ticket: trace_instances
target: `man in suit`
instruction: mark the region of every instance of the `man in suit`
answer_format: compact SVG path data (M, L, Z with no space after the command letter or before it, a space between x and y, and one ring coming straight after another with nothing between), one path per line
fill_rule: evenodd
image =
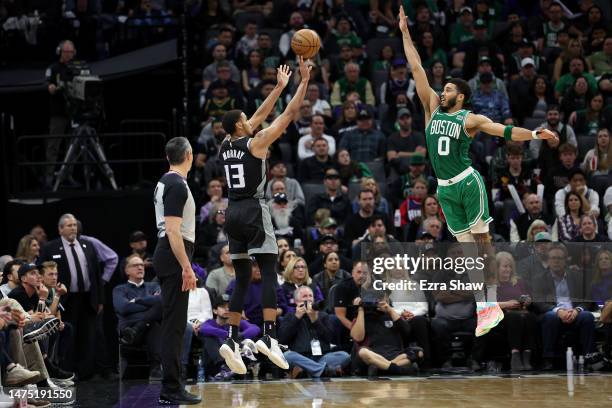
M577 272L566 268L568 254L567 250L563 244L552 244L548 252L548 266L545 273L533 282L534 307L536 312L540 315L542 329L544 362L542 369L547 370L553 369L553 359L555 355L555 348L561 331L574 331L578 335L580 352L574 350L574 354L585 355L594 351L594 317L588 310L594 310L594 304L585 300L590 298L587 289L583 283L583 272Z
M99 262L92 243L83 238L77 239L77 219L71 214L64 214L59 218L58 228L60 237L46 244L41 250L40 261L55 261L58 266L59 281L64 282L68 290L63 303L65 310L63 319L74 326L74 339L75 343L71 354L72 360L68 365L71 371L76 371L80 380L92 378L95 368L95 343L96 339L95 332L96 315L102 312L103 306L102 282L99 267Z

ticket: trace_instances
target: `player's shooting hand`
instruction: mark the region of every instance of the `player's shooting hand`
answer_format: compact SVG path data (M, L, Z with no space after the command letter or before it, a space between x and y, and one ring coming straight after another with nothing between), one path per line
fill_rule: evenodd
M310 78L310 73L312 69L312 65L308 64L306 64L306 62L302 56L299 56L299 68L301 80L303 82L308 82Z
M277 86L281 87L283 89L286 87L289 81L290 77L292 73L288 65L281 65L281 66L277 68Z
M558 142L558 138L556 134L557 133L555 133L548 129L538 129L536 132L540 139L545 139L543 140L549 139L553 139Z
M183 268L182 273L182 291L196 290L196 277L191 265L187 266L189 267Z
M404 6L400 6L399 17L398 15L399 23L399 27L401 31L401 32L409 37L410 36L409 32L408 23L407 15L406 17L403 7Z

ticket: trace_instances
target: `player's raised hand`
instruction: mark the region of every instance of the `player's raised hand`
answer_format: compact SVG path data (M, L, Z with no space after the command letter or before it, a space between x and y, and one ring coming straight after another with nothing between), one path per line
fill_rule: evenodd
M310 73L312 69L312 65L306 63L302 56L299 56L298 59L299 63L299 67L301 79L303 81L308 82L310 78Z
M410 36L409 31L408 24L408 20L403 8L403 6L400 6L399 17L398 15L399 23L399 27L402 33L406 35Z
M537 132L536 133L540 139L553 139L558 140L557 134L548 129L539 129L535 131Z
M289 79L292 73L289 66L287 65L282 65L277 68L277 86L284 88L286 87L289 81Z

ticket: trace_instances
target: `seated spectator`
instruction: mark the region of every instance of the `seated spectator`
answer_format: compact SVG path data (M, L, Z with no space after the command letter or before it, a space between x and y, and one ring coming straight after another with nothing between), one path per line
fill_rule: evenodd
M331 128L331 132L338 141L341 140L345 133L353 130L357 128L357 122L356 122L358 110L358 106L354 102L350 101L343 102L340 114L339 114L335 124Z
M358 182L363 177L371 177L372 173L368 166L365 163L352 160L348 149L344 148L340 148L337 154L335 166L340 173L341 184L345 186L352 182Z
M580 219L584 214L588 213L589 205L581 194L571 191L564 196L564 210L562 216L558 216L557 220L559 237L559 241L572 241L580 235Z
M366 189L370 190L374 193L375 201L375 209L376 211L387 215L391 213L391 208L386 198L382 196L379 189L378 184L374 178L370 177L362 177L360 184L361 189ZM357 213L359 210L359 202L358 198L355 198L352 203L352 209L353 213Z
M373 127L373 121L371 113L367 109L362 109L359 113L357 120L357 129L344 134L340 142L340 148L346 148L354 160L366 162L384 158L385 146L385 136Z
M596 136L598 128L608 128L612 123L612 110L608 107L604 105L604 97L600 92L596 92L588 102L586 109L578 110L570 115L569 121L573 126L576 133L583 135L589 135Z
M504 314L503 327L505 327L508 341L511 351L511 368L512 372L521 371L532 371L531 361L532 354L536 346L536 330L537 324L535 315L528 310L532 302L530 293L525 282L516 276L516 265L513 256L507 252L498 252L496 256L498 285L497 290L497 299Z
M389 197L393 200L392 204L396 207L400 206L403 199L409 197L412 193L412 187L416 179L423 178L427 180L428 184L431 188L429 192L435 193L435 188L437 185L436 179L427 175L426 170L426 161L423 155L418 154L414 154L410 159L408 163L408 168L401 168L400 177L398 178L391 184Z
M10 292L20 285L20 281L19 279L18 272L21 266L26 262L19 259L15 259L6 263L3 269L3 283L1 287L0 285L0 290L2 294L2 297L7 298Z
M378 57L374 62L373 67L373 71L381 71L387 72L391 69L392 63L396 58L395 51L391 45L385 44L380 50Z
M256 112L274 88L276 84L275 80L267 79L264 77L257 86L251 91L247 105L246 112L252 114ZM278 98L271 112L264 122L270 123L283 112L284 106L282 98Z
M526 112L529 108L524 102L530 98L530 92L533 88L533 83L536 77L535 62L532 58L526 58L521 61L521 68L519 76L518 76L510 82L509 89L509 98L510 108L517 120L522 123L525 117L530 116L530 112Z
M210 100L213 96L211 85L216 84L220 84L226 87L228 92L229 97L233 98L236 102L236 106L240 108L244 106L244 95L240 81L236 81L232 79L231 65L226 61L222 61L217 64L216 70L217 74L217 79L210 84L205 94L205 100Z
M408 228L407 225L421 216L421 208L424 200L428 193L428 184L424 177L415 178L410 188L411 194L406 197L399 207L401 220L400 225L403 228Z
M357 307L361 302L361 291L362 285L368 281L368 275L367 264L362 261L357 261L353 266L351 270L351 277L343 280L338 283L335 290L334 305L334 313L346 331L350 331L353 326L353 321L357 316Z
M596 176L609 174L609 165L608 152L610 148L610 131L606 128L599 128L597 131L597 139L594 147L587 152L581 166L581 168L587 176Z
M205 67L203 71L203 86L204 90L207 90L210 84L214 81L218 79L217 74L217 64L222 61L229 63L229 67L231 71L231 78L234 82L239 83L240 81L240 72L236 66L232 62L227 60L227 47L222 44L218 44L212 48L212 52L213 62Z
M248 52L247 61L247 66L243 69L241 74L242 80L242 88L245 94L248 94L254 89L258 86L262 79L263 59L260 50L253 49Z
M235 279L235 270L230 255L228 245L224 245L221 250L220 255L222 266L216 269L211 270L206 279L205 283L206 287L214 290L216 294L224 294L231 280Z
M403 375L415 373L418 366L416 364L424 358L423 350L419 347L407 347L405 342L410 334L410 323L404 319L390 306L388 296L382 292L375 292L354 303L358 310L355 320L350 332L352 338L357 344L358 366L367 366L368 377L375 376L379 370L385 371L387 375Z
M207 121L215 117L221 117L228 111L239 108L238 101L229 95L227 86L219 81L215 81L208 87L212 97L207 100L202 108L201 117L203 121Z
M555 217L551 214L544 214L541 199L536 193L529 193L523 196L523 205L526 211L518 216L519 217L510 220L510 242L515 242L524 241L533 242L534 234L541 231L534 232L532 229L531 240L528 233L531 226L537 221L542 221L544 230L542 231L551 230L555 222Z
M294 207L292 214L295 218L301 220L300 222L303 222L305 215L305 206L298 200L291 200L287 203ZM285 194L289 200L289 198L284 180L276 180L271 183L272 184L271 199L273 199L274 195L281 193Z
M426 156L427 152L424 135L420 132L412 130L412 115L409 109L404 108L399 110L397 115L399 127L399 131L392 133L387 140L387 150L386 157L388 162L395 168L398 173L402 173L402 167L407 165L411 157L416 154Z
M38 257L40 252L40 246L38 242L34 236L28 234L20 239L17 249L15 257L16 258L24 260L27 263L36 263Z
M350 248L356 244L358 239L367 233L368 226L370 225L371 218L376 214L380 215L383 219L385 224L388 224L388 216L375 210L375 206L374 191L367 189L362 189L359 193L358 197L359 203L359 211L355 213L351 214L347 217L344 232L344 236L347 246Z
M359 65L353 56L351 43L344 42L338 45L339 50L336 56L331 59L330 80L334 82L341 78L344 74L346 65L350 63L355 63Z
M436 218L440 222L438 231L435 237L437 241L445 241L450 239L450 233L447 228L445 223L445 219L437 198L433 195L427 195L423 200L421 207L420 215L407 224L404 241L412 242L424 232L426 232L424 221L429 218ZM431 229L436 227L430 226Z
M314 214L319 208L326 208L330 210L331 216L341 224L343 224L346 217L349 213L351 204L347 195L342 192L339 172L334 168L329 168L325 170L324 183L326 191L315 196L308 202L307 219L307 223L311 225Z
M342 375L342 370L347 368L350 364L350 355L345 351L332 351L331 346L336 340L335 326L327 313L318 308L316 297L309 286L299 286L291 296L295 301L296 307L294 313L289 313L279 321L279 342L288 345L289 349L284 355L291 367L294 367L290 374L290 378L296 378L298 373L304 370L313 378L318 378L325 374L329 376Z
M532 81L527 98L517 101L513 98L510 99L515 102L522 102L524 103L518 103L516 114L514 109L512 110L519 119L527 117L545 118L549 106L555 104L554 94L552 87L545 76L539 75Z
M582 46L582 42L577 38L570 38L566 48L562 50L560 54L555 61L553 70L552 81L555 82L559 81L562 75L566 74L569 70L570 61L574 58L580 58L584 56L584 51ZM590 67L587 60L587 67L590 71Z
M579 226L579 235L573 239L573 242L589 243L608 242L610 241L606 235L598 233L598 225L597 220L594 216L587 214L581 216Z
M472 39L474 37L473 32L473 22L474 20L472 10L470 7L462 7L459 12L459 15L457 23L454 28L454 29L450 34L450 45L453 49L450 51L454 53L459 45L460 44Z
M288 310L291 312L296 309L296 303L293 297L296 288L303 286L309 286L314 295L314 302L318 303L324 300L323 295L318 287L314 282L310 276L307 265L304 259L300 257L296 257L289 261L283 273L284 283L280 286L284 293Z
M236 44L236 57L239 59L245 59L249 60L251 55L251 51L257 50L257 42L258 38L257 29L257 21L251 20L246 22L243 30L244 32L243 36L240 38ZM263 59L260 60L263 62Z
M528 238L533 239L529 243L527 254L517 257L519 260L516 271L517 276L523 279L529 288L533 288L535 280L539 279L540 276L546 272L547 264L548 250L553 240L549 232L540 230L531 238L528 234ZM545 228L542 221L536 220L533 223L531 228L535 233L536 229ZM520 253L520 248L517 248L517 252Z
M438 61L434 61L431 66L429 70L427 70L428 75L430 87L436 92L441 93L446 82L447 74L446 70L447 70L446 66L442 62Z
M359 94L359 99L369 106L375 106L375 100L371 84L369 80L363 77L360 77L360 69L359 65L353 62L349 62L344 67L344 76L336 81L334 84L331 96L331 103L334 107L342 104L342 102L346 100L349 93L355 91Z
M200 212L200 222L202 223L206 222L209 218L210 212L213 206L219 209L227 209L228 198L223 197L223 184L221 180L217 179L213 179L208 182L206 192L207 197L208 201L201 207Z
M560 106L565 120L571 117L574 112L588 109L589 103L594 93L590 91L588 85L586 78L579 76L575 81L571 87L562 95L561 104ZM572 120L570 124L574 124L576 120Z
M268 184L266 190L266 199L273 199L272 186L276 181L282 181L285 186L285 193L290 202L296 201L299 204L305 205L305 197L299 182L295 179L287 176L287 165L281 161L279 161L270 165L270 173L271 177L268 181Z
M284 283L284 279L283 274L286 268L289 263L293 258L297 258L297 255L295 251L291 249L279 250L279 259L277 269L278 267L277 277L277 281L280 287ZM283 237L282 240L286 240Z
M153 382L160 381L162 377L160 356L162 344L161 331L162 309L160 285L156 282L144 282L144 262L136 255L131 255L126 258L125 272L129 280L125 283L117 286L113 289L113 304L118 320L118 330L123 344L136 345L146 342L151 365L148 379ZM186 323L182 356L183 375L186 375L186 367L188 360L193 333L191 324Z
M310 83L307 89L306 98L310 102L313 115L322 115L326 121L332 118L332 113L331 106L327 100L321 98L319 86L316 84Z
M502 79L498 78L493 72L493 67L491 58L487 56L479 57L478 71L476 75L467 82L474 93L481 89L482 83L482 75L487 74L485 77L490 85L490 89L494 90L498 90L507 100L508 94L506 87Z
M338 228L338 224L336 220L330 216L330 210L323 208L316 211L314 217L314 226L306 228L305 236L304 257L310 262L317 249L320 237L324 235L329 234L340 236L341 231Z
M529 143L529 148L531 151L534 159L539 159L542 154L554 149L563 144L568 143L576 147L577 147L577 142L575 134L572 127L563 123L561 120L561 111L558 105L549 105L546 114L546 121L541 124L538 128L545 128L558 133L558 141L555 139L547 139L545 144L540 140L531 140ZM540 162L540 168L544 169L549 168L556 158L558 153L556 152L547 154L553 158L544 157ZM546 167L542 164L545 162ZM549 141L555 141L553 143ZM547 162L544 160L550 160Z
M262 284L261 271L255 259L251 258L251 279L244 301L244 315L249 322L260 328L263 327L262 289ZM286 313L287 309L286 300L283 292L279 285L276 287L277 305L277 318ZM231 296L235 287L236 281L235 279L231 281L226 290L226 294Z
M339 251L339 239L336 234L325 234L320 237L318 241L318 251L314 254L312 262L309 263L311 269L313 273L317 273L323 269L324 261L325 256L332 252L334 252L338 254L340 261L340 268L349 271L352 264L351 260L343 255Z
M566 91L571 88L578 78L582 77L586 79L588 86L588 90L593 93L597 91L597 82L593 76L586 70L585 61L582 57L574 57L570 59L569 68L569 72L561 76L555 84L555 97L558 99L565 94Z
M307 134L301 137L298 142L298 159L303 160L316 155L313 149L314 141L320 138L325 139L328 143L329 154L334 156L336 149L336 143L334 138L324 133L325 127L324 117L318 113L312 116L310 124L310 133Z
M576 160L577 156L577 150L575 146L568 143L558 146L558 159L554 161L550 160L540 160L540 168L547 171L543 178L543 183L545 187L544 193L546 200L550 203L554 199L556 204L556 194L569 185L570 177L577 171L581 171ZM542 155L552 155L555 150L551 149L547 152ZM547 165L551 167L543 167Z
M435 43L434 36L432 32L427 31L422 33L420 44L418 48L422 63L423 68L428 69L437 61L441 62L444 66L448 66L448 62L446 52Z
M280 53L278 49L277 45L273 44L272 38L270 33L266 31L263 31L258 34L257 43L257 48L262 54L265 67L270 67L275 74L275 69L280 63Z
M415 94L416 86L414 80L408 76L407 60L399 58L394 60L390 70L389 79L380 86L379 102L389 105L393 105L396 100L398 95L406 95L410 101Z
M612 55L612 36L608 35L605 39L603 43L603 47L601 51L597 51L590 55L589 59L592 67L593 67L593 74L598 77L606 73L612 72L612 65L611 61Z
M230 296L224 294L220 294L213 300L212 305L213 318L206 321L201 324L197 333L203 339L204 347L203 353L207 370L206 371L213 374L213 379L217 381L224 381L231 380L234 375L224 362L224 358L220 355L219 351L220 347L227 338L229 331L229 306ZM240 323L238 336L241 341L245 339L253 339L260 335L261 330L258 326L248 321L243 319Z
M494 89L492 84L494 78L492 73L488 72L480 74L479 79L479 87L475 89L472 98L472 102L474 113L485 115L495 122L508 124L512 123L512 119L509 104L508 96L499 89Z
M199 232L196 242L196 247L203 247L200 251L207 252L209 248L219 243L227 241L227 237L224 231L225 217L225 210L221 208L213 207L209 215L209 221L203 225Z
M498 194L494 197L494 201L503 201L512 199L509 189L510 184L514 187L521 198L527 193L536 191L537 183L538 185L540 180L536 179L531 169L523 165L522 161L523 157L523 149L521 145L509 145L506 150L506 157L507 165L505 169L497 173L493 183L494 188L499 189Z
M304 20L303 15L296 11L291 14L289 18L288 25L289 30L283 33L279 41L279 49L284 57L288 57L290 55L294 55L290 47L292 37L296 32L304 27Z
M599 207L599 194L594 190L588 187L586 183L586 177L583 171L579 169L574 169L569 176L569 184L563 188L558 190L555 195L555 211L558 217L566 214L566 196L570 191L580 195L588 206L585 205L584 212L586 214L590 214L598 218L600 212Z
M539 279L534 282L533 293L536 300L533 305L535 311L539 316L542 323L543 356L544 360L542 370L553 370L553 358L558 355L556 345L562 331L574 331L578 338L579 350L575 351L575 355L585 355L594 351L594 318L590 311L594 309L592 303L580 300L587 298L582 282L583 278L581 272L570 270L566 267L567 250L563 244L553 244L548 253L548 266L545 274Z
M386 245L393 244L397 244L398 242L392 235L387 233L387 229L385 223L386 219L382 213L376 213L369 218L369 223L364 235L358 238L351 248L353 262L360 259L371 259L374 255L378 242L378 238L382 238L382 242ZM397 251L401 251L401 248L397 245L393 245Z
M333 311L333 305L329 301L329 292L332 286L336 285L341 281L350 277L350 273L341 267L340 258L337 252L333 251L323 255L323 270L314 274L313 281L321 291L321 292L326 303L325 310Z
M599 251L595 257L594 266L594 272L591 287L591 295L595 303L601 307L603 305L610 299L612 299L612 252L606 248Z
M334 167L334 163L329 151L329 143L326 138L320 137L313 140L311 148L313 156L300 161L298 173L298 180L303 183L318 183L323 182L325 171L327 168Z
M297 210L295 216L294 213L298 205L294 202L289 203L286 193L278 193L274 194L273 199L269 201L270 213L275 236L280 237L284 237L292 241L296 239L303 239L303 231L301 225L303 224L303 220L299 215Z
M221 160L218 154L221 148L221 144L225 139L226 133L222 126L222 122L221 118L213 118L211 122L203 128L195 149L194 167L194 181L199 186L206 185L215 179L219 180L224 184L225 171ZM200 222L207 219L208 213L206 211L206 217L200 217ZM194 193L200 193L200 191L194 191Z
M607 210L608 214L612 214L612 186L606 189L604 196L604 205ZM608 224L608 236L612 241L612 216L610 217L606 217L606 221Z

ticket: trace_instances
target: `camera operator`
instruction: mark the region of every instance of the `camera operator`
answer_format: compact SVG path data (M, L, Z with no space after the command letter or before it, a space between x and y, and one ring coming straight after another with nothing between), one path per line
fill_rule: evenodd
M357 362L357 367L359 371L364 364L368 366L368 376L375 376L379 370L384 370L389 375L403 375L415 373L417 368L416 363L422 361L424 356L423 349L419 347L406 347L406 340L410 334L410 323L402 318L389 304L388 295L370 290L364 294L362 301L355 299L355 304L358 308L357 317L351 330L351 337L358 345L357 354L359 358Z
M71 72L69 65L77 53L72 41L68 40L64 40L57 47L57 53L59 60L51 64L47 69L45 73L45 78L50 96L50 119L49 132L52 136L57 135L63 135L68 127L70 119L65 98L63 84L73 78ZM62 139L52 137L46 140L46 161L51 162L57 162L60 145ZM45 181L49 186L52 182L55 165L47 165Z
M335 327L327 313L318 310L321 304L313 304L314 298L312 289L308 286L299 286L292 295L296 303L296 309L294 314L288 314L280 319L279 334L279 341L289 346L290 350L284 353L286 359L293 368L290 377L295 378L303 369L314 378L319 378L325 371L327 375L342 375L342 367L347 367L351 361L348 353L344 351L331 351L331 345L335 340L336 334L334 333Z

